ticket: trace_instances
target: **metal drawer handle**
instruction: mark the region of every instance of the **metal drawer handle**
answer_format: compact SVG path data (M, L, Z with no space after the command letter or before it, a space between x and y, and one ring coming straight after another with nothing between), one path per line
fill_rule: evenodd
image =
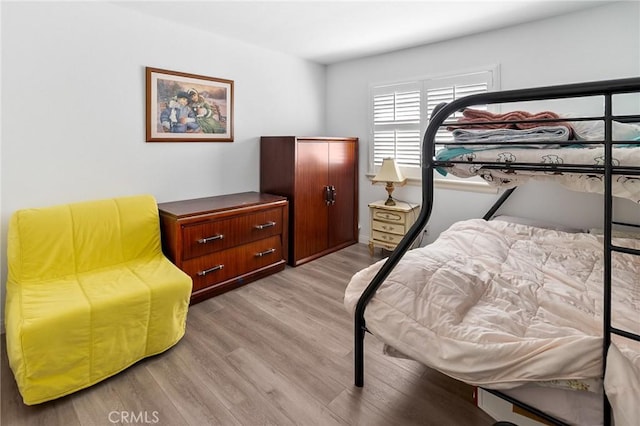
M219 270L223 269L224 267L223 263L218 265L213 267L205 270L200 271L196 274L199 276L204 276L209 273Z
M262 257L269 254L273 253L277 250L275 248L271 248L262 252L256 253L255 257Z
M205 244L211 241L220 240L224 238L224 235L222 234L219 234L209 237L198 239L197 242L201 244Z
M259 230L261 230L267 228L272 227L276 225L276 222L274 221L269 221L269 222L262 224L255 225L255 228Z

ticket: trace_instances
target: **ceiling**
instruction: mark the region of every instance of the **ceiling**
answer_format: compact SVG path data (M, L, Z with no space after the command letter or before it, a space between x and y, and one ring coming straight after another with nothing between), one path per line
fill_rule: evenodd
M545 18L578 10L599 6L613 1L577 1L521 0L499 1L436 1L432 0L412 1L329 1L307 0L217 1L113 1L118 5L173 22L320 63L327 64L440 41Z

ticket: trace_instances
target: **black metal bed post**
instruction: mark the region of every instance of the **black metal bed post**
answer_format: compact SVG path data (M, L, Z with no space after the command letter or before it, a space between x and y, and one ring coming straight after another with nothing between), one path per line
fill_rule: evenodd
M355 386L362 387L364 383L364 340L367 329L364 314L365 308L377 289L413 243L427 223L432 212L433 196L434 173L435 137L440 126L454 109L448 108L436 108L432 115L430 123L424 135L422 152L423 156L422 169L422 206L418 218L379 270L362 294L357 303L354 315L355 334L354 332L354 362Z
M354 347L354 375L355 373L354 383L356 387L363 387L364 383L364 354L365 324L363 316L359 318L356 313L354 336L355 336Z
M354 384L358 387L362 387L364 383L364 340L366 331L366 323L364 317L364 312L367 304L379 286L399 261L404 254L411 246L422 230L427 223L431 212L433 180L433 170L431 167L423 168L423 186L425 181L431 190L428 191L429 195L423 198L423 205L420 213L416 221L374 277L361 296L357 303L354 316L355 318L355 343L354 347L355 367L355 377ZM426 170L431 170L431 177L425 179Z
M611 288L612 266L612 229L613 215L612 172L613 160L612 113L612 94L608 93L604 95L604 147L605 161L603 189L604 195L604 210L603 227L604 231L603 252L603 264L604 268L603 287L603 344L602 367L601 377L604 382L607 360L608 350L611 343ZM606 392L603 391L603 422L604 426L610 426L612 418L611 407Z
M384 280L417 238L429 219L431 208L425 209L424 203L421 212L416 221L374 277L363 293L357 303L354 316L355 332L355 342L354 346L355 368L354 367L355 377L354 384L358 387L362 387L364 383L364 341L366 330L366 323L364 317L364 312L367 304L379 286ZM433 175L430 184L433 188ZM423 196L423 203L426 201ZM431 200L432 195L428 196Z

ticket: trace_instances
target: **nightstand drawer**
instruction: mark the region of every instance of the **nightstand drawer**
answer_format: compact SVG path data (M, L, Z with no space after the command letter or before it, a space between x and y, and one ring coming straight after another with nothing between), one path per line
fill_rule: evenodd
M373 217L371 218L374 220L379 220L389 222L402 224L406 223L406 212L388 211L390 210L373 209L372 212Z
M402 239L404 235L400 235L387 233L373 230L373 239L381 242L388 243L396 245L399 244Z
M372 220L372 226L374 231L380 231L386 233L398 234L402 236L406 233L406 229L404 224L394 223L383 222L376 220Z

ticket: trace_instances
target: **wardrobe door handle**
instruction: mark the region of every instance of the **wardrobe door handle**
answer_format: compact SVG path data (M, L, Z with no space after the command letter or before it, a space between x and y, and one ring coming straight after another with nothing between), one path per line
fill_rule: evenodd
M336 201L336 190L334 185L330 186L331 194L331 205L334 205Z
M331 203L332 195L331 188L330 186L326 186L324 187L325 197L325 203L328 207Z
M205 275L215 271L220 270L224 268L224 266L222 263L211 268L197 272L197 275L200 276L205 276Z
M211 241L219 240L224 238L224 235L222 234L219 234L209 237L198 239L197 242L201 244L205 244Z

